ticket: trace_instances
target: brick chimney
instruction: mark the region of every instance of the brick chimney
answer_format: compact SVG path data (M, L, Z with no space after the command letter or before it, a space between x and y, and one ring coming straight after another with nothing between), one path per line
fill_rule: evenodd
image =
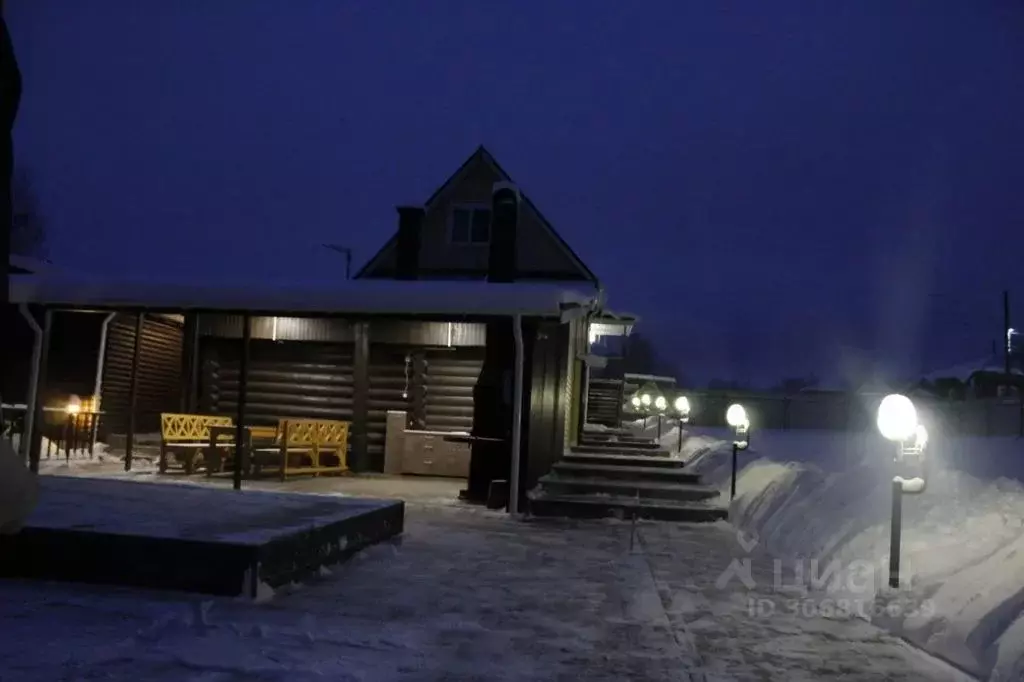
M517 272L516 251L520 195L517 185L507 182L494 183L492 191L492 212L488 272L488 282L514 282Z
M397 210L399 214L399 222L396 253L396 279L405 280L418 280L422 228L425 212L424 208L419 206L399 206Z

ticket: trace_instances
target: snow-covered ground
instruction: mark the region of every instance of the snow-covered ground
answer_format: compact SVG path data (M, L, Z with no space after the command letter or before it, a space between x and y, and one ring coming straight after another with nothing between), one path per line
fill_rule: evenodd
M113 534L258 545L268 543L281 536L340 521L379 507L384 503L377 500L321 495L300 495L249 489L227 495L209 486L191 485L158 485L148 482L52 475L40 476L40 503L26 521L26 525L52 529L87 529L92 532Z
M738 533L729 523L693 526L640 522L632 541L628 522L523 521L454 502L460 481L363 477L288 482L287 489L348 496L401 497L407 501L406 530L401 542L373 547L308 584L280 591L266 603L78 586L0 581L0 656L3 682L41 679L182 680L510 680L947 680L961 682L968 678L843 608L842 594L799 586L788 561L776 580L774 552L801 555L810 540L827 534L832 514L806 514L802 524L820 529L816 535L783 514L765 515L760 500L779 500L778 510L794 503L783 490L812 494L819 477L856 476L852 456L825 435L757 434L743 460L745 470L734 514L742 526L762 535ZM167 482L184 478L160 475L143 459L131 473L108 453L101 459L42 460L44 473ZM679 456L690 460L716 483L727 486L728 464L721 433L686 433ZM887 505L863 523L880 534ZM794 536L790 542L771 535L777 521ZM230 480L191 478L192 484L226 486ZM246 487L280 490L280 482L246 482ZM674 450L678 434L666 427L662 441ZM807 474L818 459L827 464L820 474ZM841 543L853 555L864 545ZM833 488L828 504L843 499Z
M894 447L873 433L784 432L753 432L750 450L741 453L736 501L731 506L730 520L755 545L781 558L782 566L802 573L797 582L817 581L840 604L972 672L995 681L1024 678L1024 478L1024 439L943 438L941 432L932 436L929 452L932 462L927 491L917 496L904 496L900 588L894 591L887 587L892 476L886 465ZM695 430L686 440L697 445L683 448L692 458L692 466L728 495L731 448L727 431Z
M410 505L403 541L371 548L307 584L279 592L267 603L80 586L0 581L0 677L6 682L72 679L94 679L159 682L249 680L304 682L313 680L528 681L715 680L964 680L963 676L861 620L782 613L783 600L766 579L753 591L738 583L720 583L720 576L735 556L745 556L729 526L640 523L633 543L631 524L614 522L516 521L500 513L432 505ZM760 609L764 600L779 600L780 614L751 613L752 597ZM752 574L761 578L768 558L759 555Z

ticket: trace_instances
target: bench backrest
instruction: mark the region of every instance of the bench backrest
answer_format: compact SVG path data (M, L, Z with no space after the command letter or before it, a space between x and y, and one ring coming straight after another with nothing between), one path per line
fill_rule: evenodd
M171 413L161 413L161 437L166 442L201 441L208 441L210 437L210 426L232 426L234 422L230 416Z
M347 445L349 423L343 421L308 419L281 419L279 427L279 434L287 434L287 441L283 444L288 447L314 446L344 449Z

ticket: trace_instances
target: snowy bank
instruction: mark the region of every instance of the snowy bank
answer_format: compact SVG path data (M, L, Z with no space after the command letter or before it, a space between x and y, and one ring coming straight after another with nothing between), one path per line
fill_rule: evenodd
M893 447L872 433L783 432L754 432L749 451L741 453L736 498L731 507L730 521L748 536L755 536L760 547L804 570L803 577L847 602L868 605L858 613L978 676L994 680L1019 679L1024 672L1024 478L1023 440L973 438L935 439L928 490L920 496L904 496L900 590L894 591L886 586L892 477L886 462ZM702 448L691 464L728 497L731 450L728 432L703 430L697 435Z

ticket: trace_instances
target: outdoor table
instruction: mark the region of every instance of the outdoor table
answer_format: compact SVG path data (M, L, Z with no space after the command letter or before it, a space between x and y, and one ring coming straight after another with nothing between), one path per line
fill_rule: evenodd
M258 444L272 444L275 438L261 435L253 436L253 429L263 430L267 427L257 427L247 426L243 427L245 435L240 454L233 439L237 431L237 426L232 425L228 426L210 426L210 441L207 451L207 477L212 476L215 468L220 473L223 461L218 448L231 447L236 450L236 456L241 456L243 475L249 475L251 464L251 450L254 442ZM228 442L220 442L221 436L231 436L232 440Z

